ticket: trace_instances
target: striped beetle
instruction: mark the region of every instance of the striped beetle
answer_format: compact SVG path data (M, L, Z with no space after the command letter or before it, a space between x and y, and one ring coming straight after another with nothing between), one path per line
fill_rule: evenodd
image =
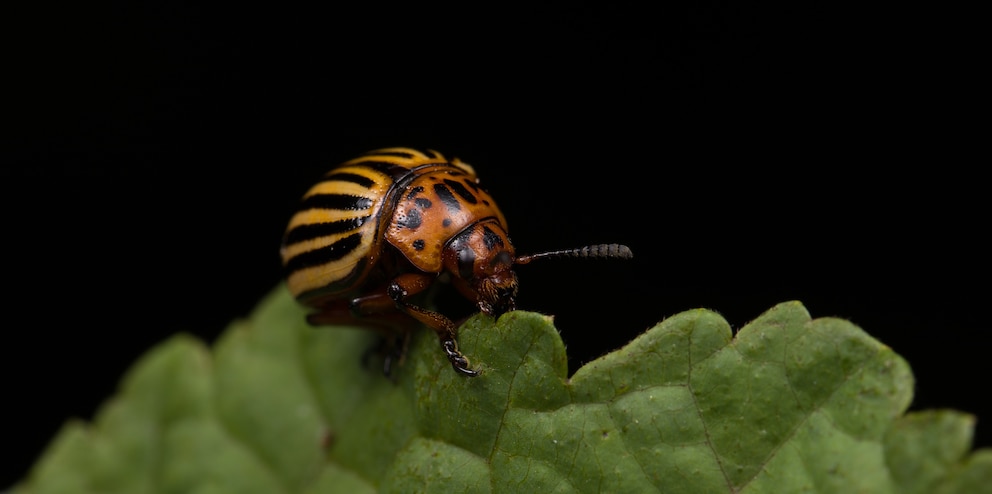
M445 315L411 303L411 297L426 291L443 273L448 273L459 294L473 301L483 313L496 317L514 309L519 284L512 266L547 257L611 258L626 259L633 257L629 248L618 244L604 244L518 256L508 237L506 220L490 195L480 186L473 167L457 159L448 160L438 152L396 147L374 150L334 168L305 194L284 235L281 253L289 290L299 302L317 310L306 317L311 325L353 324L379 330L392 337L408 335L418 321L436 331L445 354L455 370L470 377L478 374L456 347L457 326ZM390 361L387 357L385 370L388 374Z

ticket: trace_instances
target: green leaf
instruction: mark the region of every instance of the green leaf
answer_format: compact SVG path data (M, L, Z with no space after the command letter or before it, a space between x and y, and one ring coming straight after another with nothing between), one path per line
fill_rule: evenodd
M302 310L280 286L246 320L233 323L212 349L187 336L176 336L151 351L126 375L118 393L102 407L92 424L69 422L14 492L240 493L251 492L889 492L991 492L992 450L970 451L975 418L952 410L905 413L912 397L913 379L906 361L847 321L829 318L813 320L798 301L779 304L734 334L725 320L710 310L692 310L668 318L621 349L585 365L568 379L565 348L549 317L521 311L509 313L497 322L478 314L460 328L459 345L482 375L471 379L453 372L432 334L419 332L391 381L366 356L376 343L375 334L351 328L311 328L304 323Z

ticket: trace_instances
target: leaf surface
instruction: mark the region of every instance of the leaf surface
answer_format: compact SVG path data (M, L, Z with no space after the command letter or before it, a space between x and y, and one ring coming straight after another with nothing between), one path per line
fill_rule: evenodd
M479 314L462 326L458 344L482 375L469 379L453 372L432 334L419 333L391 381L376 371L375 334L352 328L311 328L303 322L303 311L280 286L246 320L233 322L213 348L179 334L151 351L136 364L91 424L68 422L16 492L287 492L879 492L989 492L992 481L992 451L970 451L974 417L951 410L905 413L912 399L913 379L907 362L851 323L833 318L812 319L798 301L777 305L734 334L725 320L713 311L691 310L666 319L625 346L585 365L569 379L564 345L549 317L518 310L495 321Z

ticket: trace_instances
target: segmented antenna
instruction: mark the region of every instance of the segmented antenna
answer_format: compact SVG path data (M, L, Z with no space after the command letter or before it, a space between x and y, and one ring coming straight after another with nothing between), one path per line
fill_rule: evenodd
M526 264L536 259L545 258L559 258L563 257L578 258L624 259L632 259L632 252L627 246L619 244L598 244L572 249L552 251L520 256L516 258L515 264Z

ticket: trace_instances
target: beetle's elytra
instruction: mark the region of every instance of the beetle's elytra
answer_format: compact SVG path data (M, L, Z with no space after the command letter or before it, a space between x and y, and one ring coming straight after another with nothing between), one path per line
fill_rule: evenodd
M446 316L411 303L411 298L427 290L444 273L448 273L459 293L475 303L481 312L496 317L515 308L518 280L512 266L544 257L631 258L630 248L617 244L602 244L573 249L518 256L507 235L507 222L491 196L481 186L473 168L458 159L448 160L438 152L396 147L375 150L335 167L305 194L284 235L281 253L290 292L304 305L317 309L306 318L312 325L347 324L405 334L419 322L436 331L445 354L455 370L470 377L478 374L456 347L457 326Z

